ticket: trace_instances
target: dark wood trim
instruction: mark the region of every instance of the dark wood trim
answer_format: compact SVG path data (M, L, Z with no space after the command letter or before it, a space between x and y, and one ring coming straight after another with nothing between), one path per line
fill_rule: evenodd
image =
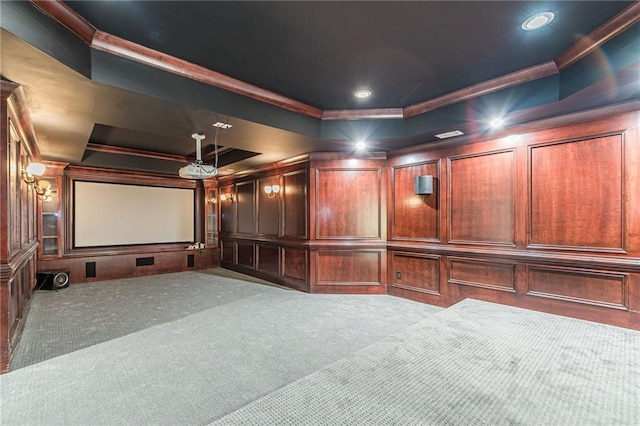
M72 180L84 180L97 182L120 183L154 186L195 189L196 185L196 180L179 178L178 176L172 176L156 174L152 174L144 172L126 172L118 170L96 168L77 166L69 166L65 171L65 177Z
M315 118L321 118L323 112L317 108L223 74L189 62L137 44L98 30L95 34L91 44L92 48L140 63L229 91L288 110Z
M173 161L185 163L189 163L193 161L193 157L182 156L157 152L141 150L129 148L105 145L91 143L86 144L86 150L98 152L127 155L150 158Z
M567 265L582 268L599 268L612 270L633 271L640 271L640 263L637 258L632 258L578 254L553 253L530 250L523 250L503 248L471 247L472 246L458 247L450 245L431 244L433 245L392 242L387 242L387 251L395 251L429 253L473 258L498 259L540 264Z
M322 120L352 120L375 119L400 119L404 118L403 108L385 108L383 109L370 109L348 110L326 110L322 112Z
M558 73L558 69L553 61L550 61L536 65L464 88L427 101L408 106L403 109L404 114L404 118L408 118L441 108L445 106L471 99L507 88L528 82Z
M445 149L453 149L461 146L499 139L507 136L529 133L598 120L608 117L640 110L640 101L633 100L628 102L572 113L546 118L525 123L511 127L500 132L479 135L477 134L469 134L457 138L432 141L425 141L425 143L395 150L390 155L390 161L409 154L435 152ZM528 110L523 113L528 115ZM523 118L519 114L518 118Z
M263 102L317 119L330 120L393 119L413 117L449 105L467 100L510 87L555 74L573 63L640 20L640 3L635 2L603 25L552 60L483 82L422 102L402 108L338 110L323 110L276 93L158 51L128 41L97 29L60 0L30 0L34 6L64 26L93 48L236 93Z
M15 117L14 123L19 134L22 145L30 159L34 161L41 161L41 155L37 143L36 135L33 126L23 86L19 85L14 86L14 83L8 83L3 81L3 94L8 93L7 97L11 100L7 104L8 111L10 111L9 115Z
M585 37L583 37L575 44L563 52L554 59L558 69L562 70L573 64L599 47L603 44L624 31L632 25L640 21L640 2L636 1Z
M88 45L90 45L96 32L96 28L62 1L56 0L30 0L33 5L43 13L49 16L73 33Z

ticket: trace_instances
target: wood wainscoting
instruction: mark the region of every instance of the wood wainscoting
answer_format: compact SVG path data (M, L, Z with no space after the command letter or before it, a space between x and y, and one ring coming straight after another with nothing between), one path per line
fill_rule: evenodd
M389 294L446 306L470 297L633 328L640 328L640 111L616 112L615 108L602 111L602 117L581 123L578 116L567 117L564 127L555 119L553 128L531 125L523 133L516 128L499 138L420 149L395 153L389 158ZM415 175L434 175L435 194L419 196L412 193L411 180Z
M0 219L0 294L0 374L8 371L12 355L20 338L36 282L36 261L38 249L36 212L38 200L32 185L25 182L21 172L31 162L41 161L27 108L25 94L21 86L2 80L0 84L1 147L0 152L0 205L3 209Z

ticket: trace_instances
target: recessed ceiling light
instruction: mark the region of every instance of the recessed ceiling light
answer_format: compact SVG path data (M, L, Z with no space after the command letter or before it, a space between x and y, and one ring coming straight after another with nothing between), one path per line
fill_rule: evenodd
M490 121L490 125L491 127L496 128L501 126L504 124L504 120L501 118L495 118Z
M365 149L366 147L366 143L363 141L358 141L356 144L356 150L361 151Z
M365 89L362 89L355 92L354 91L354 96L359 99L364 99L369 98L372 94L373 93L369 90Z
M528 18L522 23L521 28L527 31L536 30L545 26L549 24L555 17L554 13L550 12L543 12L534 15Z

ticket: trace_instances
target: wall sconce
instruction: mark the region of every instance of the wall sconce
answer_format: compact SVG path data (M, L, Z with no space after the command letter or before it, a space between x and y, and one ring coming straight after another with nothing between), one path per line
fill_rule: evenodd
M51 192L51 185L49 181L43 180L36 181L36 176L40 176L45 173L46 167L39 163L30 163L27 167L22 169L22 177L25 183L32 185L35 192L41 197L43 201L52 201Z
M280 191L280 186L278 185L268 185L264 187L265 194L266 193L268 197L269 198L273 198L277 196L277 195Z
M235 199L234 195L229 193L225 193L220 195L220 200L222 201L226 201L230 203L232 203L236 200Z

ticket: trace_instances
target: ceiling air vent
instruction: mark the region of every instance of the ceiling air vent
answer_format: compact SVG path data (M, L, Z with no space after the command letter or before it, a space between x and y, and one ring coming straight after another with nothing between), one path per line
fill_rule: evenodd
M462 135L464 134L463 132L458 130L453 130L455 131L443 132L445 133L436 134L435 136L440 139L444 139Z

